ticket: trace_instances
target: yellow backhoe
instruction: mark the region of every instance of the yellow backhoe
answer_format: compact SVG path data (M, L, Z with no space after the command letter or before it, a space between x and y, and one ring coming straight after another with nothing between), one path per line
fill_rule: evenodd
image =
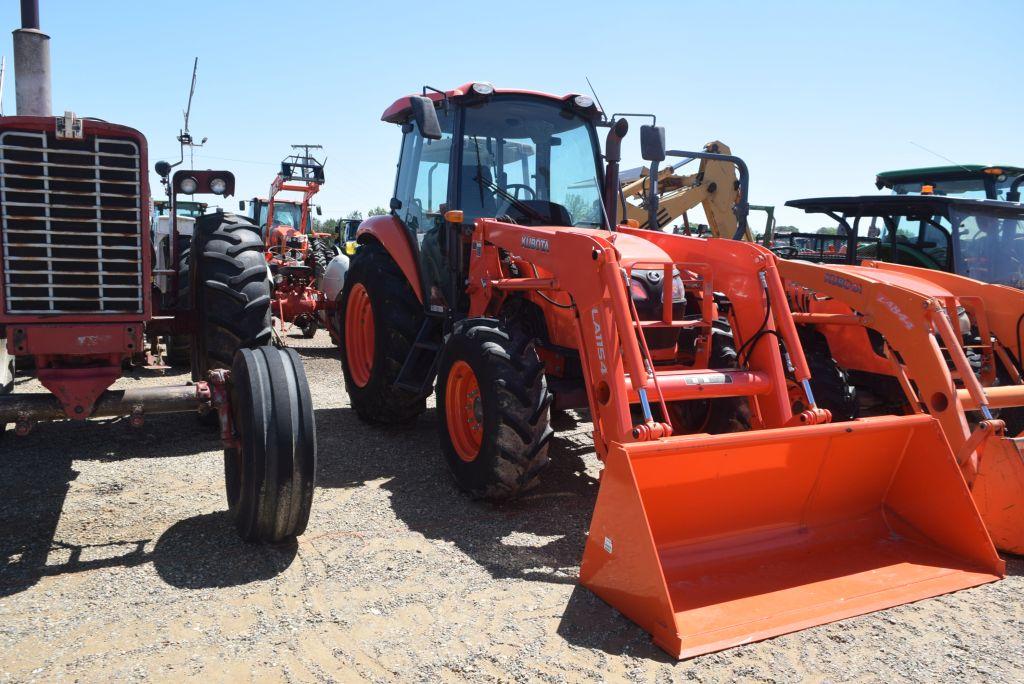
M620 204L624 219L636 221L640 228L661 229L682 216L684 222L683 233L700 232L690 230L687 212L700 205L708 220L708 234L714 237L734 237L754 241L749 226L740 227L736 209L744 200L740 194L741 182L736 172L744 173L746 168L741 169L742 161L737 158L735 162L718 159L700 159L698 172L688 175L678 175L677 170L697 159L692 156L659 171L656 184L657 208L657 226L650 225L649 212L651 179L648 167L642 168L637 176L625 176L620 187ZM719 141L713 141L703 147L703 152L731 157L731 148ZM767 211L771 221L771 207L748 207Z

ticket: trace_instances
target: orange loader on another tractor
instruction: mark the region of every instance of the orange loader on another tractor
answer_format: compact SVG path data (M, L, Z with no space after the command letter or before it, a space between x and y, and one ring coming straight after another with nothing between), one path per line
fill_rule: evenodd
M292 145L303 151L283 159L280 171L272 183L267 201L256 198L250 201L250 216L263 230L266 258L274 283L272 309L283 330L296 325L307 339L313 337L320 325L320 312L334 306L323 294L322 281L329 263L338 253L330 234L313 232L311 200L325 182L324 165L311 154L311 150L320 149L320 145ZM300 201L281 200L278 196L282 192L303 193ZM244 209L245 202L240 202L240 209Z
M688 657L997 580L1005 572L938 421L930 415L882 416L836 424L814 401L806 362L774 253L754 243L673 235L622 226L616 217L620 144L629 127L624 119L607 120L590 97L504 90L477 81L446 92L430 89L394 102L382 118L401 127L403 140L392 212L363 221L339 306L345 384L354 409L367 422L385 424L413 420L436 394L441 449L458 486L475 498L506 499L533 487L548 461L552 408L586 408L604 470L582 563L581 582L651 633L656 643L676 657ZM654 180L667 156L720 159L711 153L665 152L663 129L644 125L640 140ZM736 211L740 228L746 228L746 173ZM598 127L609 128L603 161Z
M833 407L838 418L885 413L928 414L938 419L997 549L1024 555L1024 384L1020 363L1020 328L1024 314L1024 291L933 270L866 260L862 265L824 265L785 260L779 266L815 376L814 385L822 404Z

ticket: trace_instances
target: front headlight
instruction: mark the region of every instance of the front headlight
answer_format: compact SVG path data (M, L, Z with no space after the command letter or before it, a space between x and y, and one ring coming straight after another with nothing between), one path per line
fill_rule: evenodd
M677 302L685 300L685 287L683 281L680 276L677 274L673 276L672 285L672 301Z
M182 179L179 185L179 188L182 193L192 195L197 190L198 184L196 179L192 177L187 177Z
M226 190L227 185L225 180L220 178L214 177L210 182L210 191L217 195L222 195Z

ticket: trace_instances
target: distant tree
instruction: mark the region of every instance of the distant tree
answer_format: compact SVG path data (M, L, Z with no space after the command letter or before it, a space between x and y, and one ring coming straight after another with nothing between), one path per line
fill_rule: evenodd
M378 206L371 209L367 212L367 217L386 215L390 212L386 209L380 206Z
M817 230L817 234L824 235L837 235L838 231L837 227L833 226L823 227Z
M564 206L574 222L580 221L589 215L590 204L580 195L576 194L567 194Z
M361 220L363 219L363 215L361 211L356 210L351 212L345 216L346 219Z

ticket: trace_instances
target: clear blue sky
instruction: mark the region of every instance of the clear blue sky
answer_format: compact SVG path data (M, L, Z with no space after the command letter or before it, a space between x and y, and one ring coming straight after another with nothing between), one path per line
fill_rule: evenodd
M200 59L191 130L210 141L196 156L196 167L229 166L239 178L239 196L263 195L290 143L322 143L328 156L328 182L320 196L326 217L388 203L398 147L398 129L378 119L389 102L426 84L446 89L470 80L556 92L585 92L588 75L608 111L652 111L667 128L670 148L694 149L714 138L727 142L751 166L751 201L779 205L794 197L875 192L872 181L877 170L946 163L910 142L930 148L960 163L1024 163L1024 140L1020 134L1024 100L1017 61L1024 22L1024 2L717 2L418 2L276 2L221 0L208 3L41 0L42 26L52 37L54 107L139 127L149 139L151 159L177 159L177 135L194 55ZM0 4L0 25L12 29L20 25L16 0ZM816 227L819 221L785 209L779 222ZM640 163L635 133L625 152L626 162ZM9 69L4 110L13 114L14 92ZM10 66L10 38L0 41Z

